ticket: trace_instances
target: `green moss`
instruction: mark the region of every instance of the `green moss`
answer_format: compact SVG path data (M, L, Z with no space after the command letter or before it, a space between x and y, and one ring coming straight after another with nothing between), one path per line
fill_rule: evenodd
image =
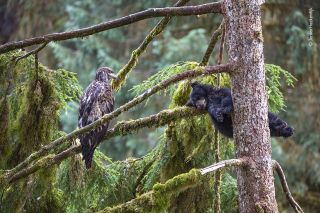
M171 179L170 179L163 184L162 183L158 183L153 186L153 191L156 197L160 199L161 197L165 197L168 194L177 194L186 189L184 188L188 188L197 184L201 181L201 175L198 169L192 169L187 173L181 174L176 176Z
M54 84L46 77L45 70L39 69L39 79L31 79L27 86L26 91L22 99L19 111L18 111L14 129L19 138L19 143L13 153L15 153L10 160L12 166L14 162L19 162L26 158L32 151L40 148L41 144L45 144L51 141L53 133L57 128L57 124L59 105L56 96L56 92L54 89Z
M58 130L58 122L59 110L64 106L64 102L68 101L75 97L75 92L71 94L60 95L67 92L62 85L66 86L65 79L74 79L67 85L73 90L78 87L77 81L73 74L66 71L58 71L50 70L40 64L37 72L35 69L34 58L31 56L18 62L17 64L13 63L14 59L24 54L26 52L18 51L12 51L8 53L0 55L0 83L1 105L6 106L0 111L1 120L6 128L3 128L0 133L3 138L0 143L0 147L5 147L6 151L0 150L6 154L1 153L1 164L7 166L1 168L11 168L16 165L32 153L43 145L48 143L60 134ZM57 212L61 212L64 208L61 202L61 195L53 186L55 182L55 167L49 169L41 170L37 173L19 181L13 185L4 193L3 206L8 209L15 203L18 208L29 209L36 212L44 212L51 210ZM45 167L52 156L48 155L44 160L39 162L38 167ZM13 192L21 192L18 196ZM20 201L16 201L17 196Z
M5 168L5 159L6 159L9 152L8 139L8 135L9 117L9 110L7 100L6 98L2 98L0 101L0 127L1 125L0 132L0 155L2 156L0 160L0 168Z
M126 203L121 204L113 207L108 207L101 211L102 212L114 213L117 212L161 212L167 209L169 206L172 196L177 196L181 192L187 189L196 185L201 182L201 175L199 171L194 169L187 173L179 175L169 180L163 184L158 183L153 186L153 190L140 196L138 196L134 199Z
M176 90L173 94L172 99L172 101L169 107L170 108L174 108L176 106L181 106L185 105L189 98L189 95L191 91L191 87L189 85L189 81L184 81L179 84L177 89Z

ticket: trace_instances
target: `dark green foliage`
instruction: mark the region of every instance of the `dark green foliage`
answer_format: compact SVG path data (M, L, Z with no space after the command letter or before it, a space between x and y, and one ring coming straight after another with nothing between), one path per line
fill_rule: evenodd
M265 64L266 80L268 99L269 110L273 112L279 112L279 111L284 109L285 107L284 98L283 94L280 90L282 86L282 81L285 81L286 86L290 86L293 87L294 83L297 79L291 74L287 71L283 69L279 66L271 64ZM280 78L283 76L283 79Z
M58 179L56 187L63 192L65 201L67 201L66 208L68 212L83 211L89 208L92 210L98 210L108 206L112 206L126 202L151 189L156 180L151 182L149 187L145 185L146 181L154 178L149 176L149 171L152 171L151 175L159 176L159 171L150 168L155 161L155 159L159 159L157 148L141 159L128 159L125 161L115 162L109 165L107 165L110 161L105 155L98 151L95 152L93 170L85 170L80 155L78 155L64 162L60 167L58 173Z

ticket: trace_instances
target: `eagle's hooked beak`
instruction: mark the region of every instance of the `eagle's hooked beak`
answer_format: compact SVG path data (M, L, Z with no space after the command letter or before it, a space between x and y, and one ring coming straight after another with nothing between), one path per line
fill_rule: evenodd
M107 74L111 77L111 78L116 79L118 78L116 74L110 73Z

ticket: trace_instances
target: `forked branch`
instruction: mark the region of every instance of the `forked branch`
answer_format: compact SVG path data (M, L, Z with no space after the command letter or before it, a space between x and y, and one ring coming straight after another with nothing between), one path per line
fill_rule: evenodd
M20 60L28 57L33 54L35 55L39 52L44 48L47 46L48 42L46 42L44 43L35 49L30 51L23 55L15 59L15 63L16 63Z

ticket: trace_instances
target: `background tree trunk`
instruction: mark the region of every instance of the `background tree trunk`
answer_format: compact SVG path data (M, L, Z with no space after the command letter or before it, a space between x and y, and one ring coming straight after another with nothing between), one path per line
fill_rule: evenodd
M237 66L235 71L231 74L234 110L234 132L237 158L247 157L250 163L249 167L237 169L237 178L239 193L239 206L240 212L277 212L277 205L275 197L274 180L272 172L271 149L270 139L267 114L268 110L265 81L263 47L263 42L260 7L263 1L259 0L252 1L248 0L241 1L233 0L226 0L225 9L227 21L227 35L229 47L229 56L231 61L237 61Z

